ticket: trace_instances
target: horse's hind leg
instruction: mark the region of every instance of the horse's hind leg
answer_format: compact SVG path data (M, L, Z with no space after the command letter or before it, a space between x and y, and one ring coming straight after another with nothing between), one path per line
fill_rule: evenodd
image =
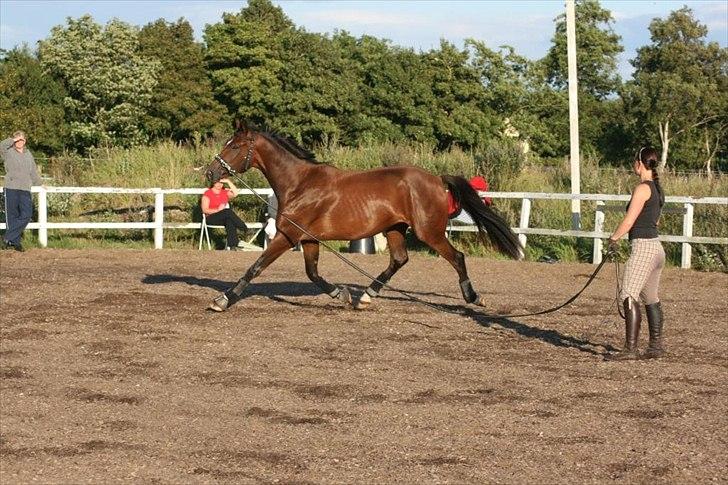
M338 287L328 282L318 274L319 244L317 241L304 241L302 243L306 272L310 280L316 284L324 292L333 298L337 298L350 305L352 301L349 290L344 286Z
M243 292L253 279L257 276L283 253L292 247L290 240L283 233L278 232L265 251L247 271L243 277L238 281L236 285L214 299L209 309L220 312L224 311L230 306L239 300Z
M408 259L406 248L405 239L406 225L400 224L386 231L385 235L387 239L390 255L390 265L371 283L355 306L358 309L367 307L371 302L371 298L376 297L381 289L401 267L407 263Z
M463 297L467 303L474 303L480 305L482 304L478 295L474 290L468 276L463 253L456 250L445 236L443 231L442 233L430 234L424 237L418 234L418 237L436 251L454 267L458 274L460 286Z

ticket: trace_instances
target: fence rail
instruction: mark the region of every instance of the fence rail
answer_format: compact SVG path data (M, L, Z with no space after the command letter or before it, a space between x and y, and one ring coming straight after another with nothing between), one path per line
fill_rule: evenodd
M199 188L175 189L147 188L143 189L102 187L33 187L31 191L38 194L38 222L29 223L28 228L38 230L38 239L41 246L47 247L48 229L149 229L154 231L154 248L163 249L164 230L187 229L200 229L200 222L182 223L164 223L164 196L175 194L190 195L200 195L207 189ZM598 264L602 257L602 240L611 234L604 231L605 212L611 209L605 203L611 201L627 202L630 195L540 193L528 192L480 192L485 197L521 200L519 225L512 228L525 248L528 235L541 235L589 238L594 240L593 255L593 263ZM48 222L48 195L58 193L91 194L146 194L154 196L154 216L152 222ZM568 230L529 227L530 216L533 200L572 200L593 201L596 205L594 231ZM693 218L695 205L703 204L728 206L728 197L705 197L667 196L666 204L683 204L678 212L683 213L683 227L681 235L660 235L660 241L682 243L681 267L688 269L691 265L692 244L711 244L728 245L728 237L706 237L693 235ZM451 225L448 231L461 231L474 232L478 229L471 225ZM253 189L260 195L270 197L274 192L269 188ZM253 191L248 189L240 189L240 195L253 195ZM258 222L245 223L251 228L259 228L263 225ZM5 223L0 223L0 229L5 229Z

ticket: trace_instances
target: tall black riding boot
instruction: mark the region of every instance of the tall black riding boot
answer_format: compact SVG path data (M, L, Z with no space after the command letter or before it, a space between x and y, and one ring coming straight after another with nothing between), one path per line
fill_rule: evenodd
M649 342L648 347L642 355L642 358L647 359L662 357L665 353L663 346L663 337L662 333L663 321L663 314L660 302L659 302L645 306L648 323L649 333Z
M639 355L637 351L637 346L641 321L641 316L639 304L632 297L627 297L623 302L623 306L625 314L626 334L624 349L617 353L608 355L605 359L611 361L634 360L638 359Z

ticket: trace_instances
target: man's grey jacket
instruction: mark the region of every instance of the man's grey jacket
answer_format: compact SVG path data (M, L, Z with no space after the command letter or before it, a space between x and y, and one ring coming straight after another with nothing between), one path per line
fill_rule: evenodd
M11 137L0 142L0 156L3 158L5 167L5 176L4 187L7 189L12 189L30 191L32 185L42 185L42 181L37 171L37 167L32 154L26 147L22 153L18 152L14 147L14 142Z

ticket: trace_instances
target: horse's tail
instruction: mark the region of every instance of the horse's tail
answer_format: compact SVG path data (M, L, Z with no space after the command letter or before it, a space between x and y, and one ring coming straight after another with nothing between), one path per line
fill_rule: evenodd
M484 240L486 231L492 241L501 252L515 259L522 259L524 255L523 249L517 237L512 231L503 217L484 203L465 178L457 176L441 176L443 181L449 189L456 204L460 205L470 216L478 228L480 237Z

